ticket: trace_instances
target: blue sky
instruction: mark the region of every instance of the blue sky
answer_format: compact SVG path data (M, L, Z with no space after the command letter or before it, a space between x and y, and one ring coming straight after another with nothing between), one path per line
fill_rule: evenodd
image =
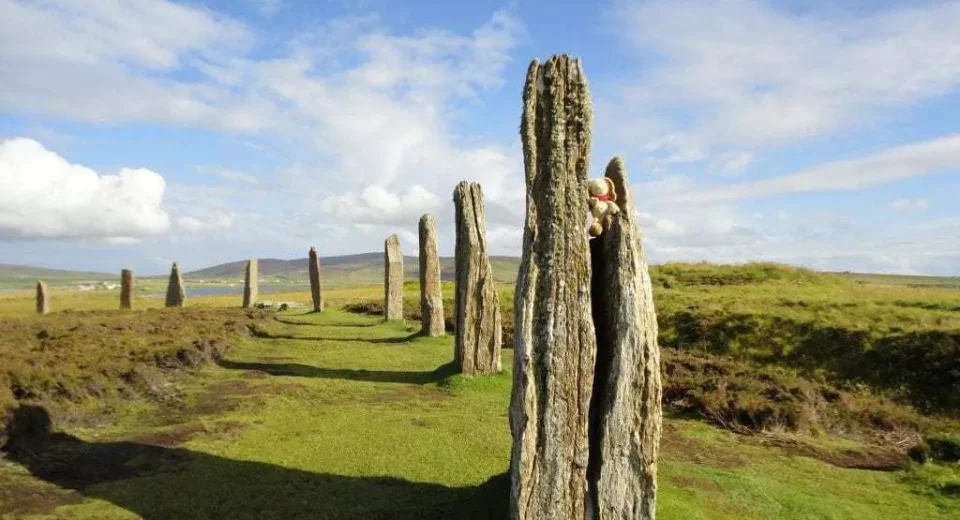
M490 247L496 254L519 254L524 190L518 131L521 86L529 60L564 51L582 57L595 105L592 170L598 174L612 155L624 156L633 181L649 258L654 262L771 260L823 269L960 275L960 37L960 2L768 2L739 0L563 2L396 2L381 0L258 0L173 2L166 0L0 0L0 262L115 271L129 266L144 274L161 273L176 259L189 269L252 256L289 258L303 256L312 244L327 255L377 251L388 233L400 233L406 252L416 252L416 222L424 211L437 214L442 253L453 253L451 190L460 179L481 181L485 189Z

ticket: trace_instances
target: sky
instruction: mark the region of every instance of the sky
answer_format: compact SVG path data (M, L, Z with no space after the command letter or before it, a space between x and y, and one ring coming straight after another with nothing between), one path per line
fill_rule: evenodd
M782 262L820 269L960 276L960 2L672 0L405 2L386 0L0 0L0 263L160 274L175 260L188 270L250 257L299 258L315 245L323 256L380 251L387 234L399 233L406 253L417 254L417 219L427 211L437 216L441 255L454 251L452 190L460 179L482 182L491 254L520 254L525 197L519 129L522 85L529 62L563 52L582 58L596 110L590 172L597 177L612 156L623 156L629 170L649 261Z

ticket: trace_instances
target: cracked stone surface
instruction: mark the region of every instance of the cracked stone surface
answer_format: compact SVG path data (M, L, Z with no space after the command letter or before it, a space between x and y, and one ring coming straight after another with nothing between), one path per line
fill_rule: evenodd
M480 184L461 181L456 187L454 193L456 233L455 260L455 314L456 332L454 361L461 373L472 375L484 375L500 373L501 368L502 318L493 275L493 270L487 252L483 194Z

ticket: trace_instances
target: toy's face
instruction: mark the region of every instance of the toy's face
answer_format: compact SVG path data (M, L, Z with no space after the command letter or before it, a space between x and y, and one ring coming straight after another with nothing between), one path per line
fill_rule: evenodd
M609 184L605 180L601 178L602 179L592 179L588 180L588 191L591 196L596 197L604 196L609 194L611 190Z

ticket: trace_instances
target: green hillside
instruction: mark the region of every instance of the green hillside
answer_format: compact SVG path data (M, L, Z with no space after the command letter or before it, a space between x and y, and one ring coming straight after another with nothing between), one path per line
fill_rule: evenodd
M98 272L72 271L20 265L0 264L0 289L26 289L34 287L37 280L42 280L51 285L68 285L83 282L117 281L120 275Z

